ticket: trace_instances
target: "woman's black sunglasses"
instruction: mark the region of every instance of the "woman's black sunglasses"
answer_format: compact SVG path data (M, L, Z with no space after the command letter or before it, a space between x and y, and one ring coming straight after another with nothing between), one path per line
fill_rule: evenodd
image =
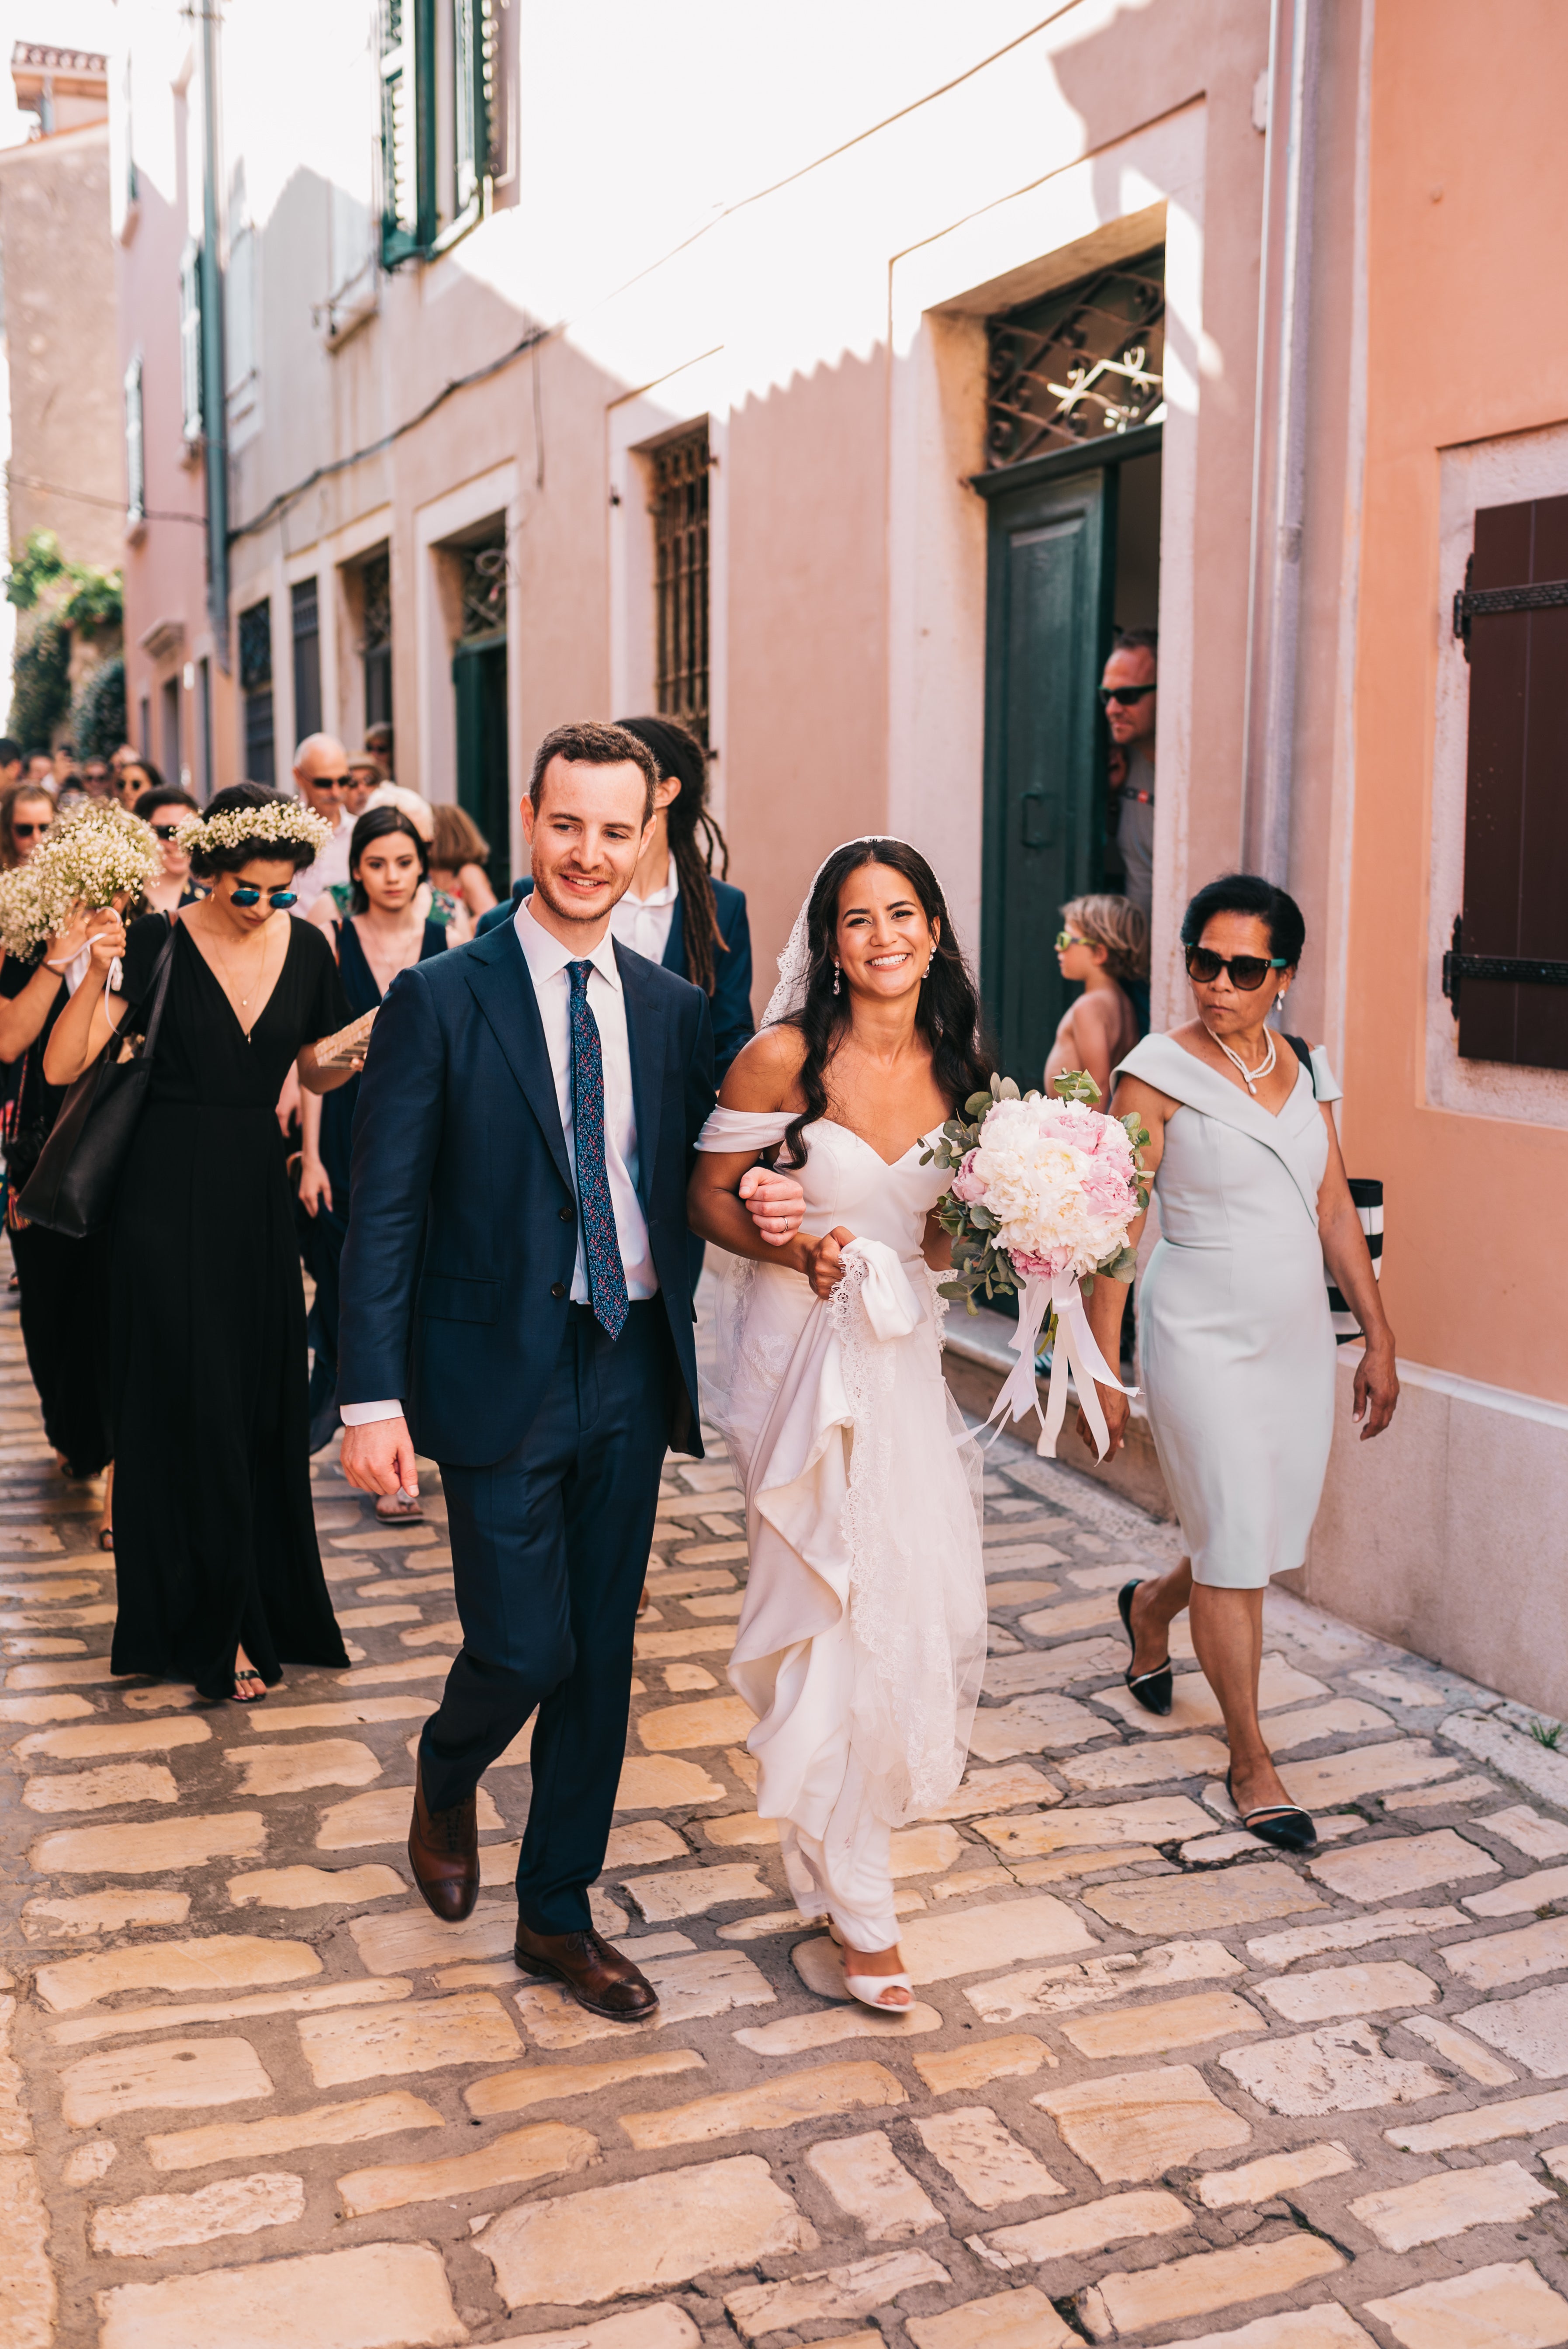
M181 827L179 823L161 824L154 823L151 828L156 837L161 842L170 842L175 839Z
M1284 958L1242 956L1223 957L1197 945L1186 948L1185 964L1189 977L1199 984L1208 985L1215 983L1222 972L1227 973L1233 987L1242 992L1254 992L1263 985L1269 971L1288 968Z
M235 887L230 894L230 903L247 909L259 902L263 893L259 888L246 885ZM267 892L271 907L275 910L287 908L297 903L297 892L285 889L277 889Z

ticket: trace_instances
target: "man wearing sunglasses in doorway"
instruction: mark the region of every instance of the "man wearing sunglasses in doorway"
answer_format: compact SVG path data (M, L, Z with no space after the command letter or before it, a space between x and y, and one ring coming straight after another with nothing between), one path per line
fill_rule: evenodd
M322 732L302 740L294 756L293 779L301 800L333 828L327 843L310 866L299 874L296 912L306 916L318 896L334 885L348 885L349 850L354 821L346 809L344 795L351 784L348 755L342 742Z
M1110 832L1115 838L1126 868L1122 893L1150 920L1152 904L1158 640L1155 630L1119 630L1103 673L1099 694L1112 742Z

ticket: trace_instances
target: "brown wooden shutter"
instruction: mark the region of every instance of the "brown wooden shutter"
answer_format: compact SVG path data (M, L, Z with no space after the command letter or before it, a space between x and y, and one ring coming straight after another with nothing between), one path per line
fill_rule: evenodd
M1476 512L1473 559L1456 616L1469 637L1470 698L1461 959L1458 976L1459 1049L1462 1057L1543 1068L1568 1069L1568 987L1471 972L1472 957L1568 963L1568 587L1555 604L1517 604L1505 592L1568 582L1568 496L1482 509Z

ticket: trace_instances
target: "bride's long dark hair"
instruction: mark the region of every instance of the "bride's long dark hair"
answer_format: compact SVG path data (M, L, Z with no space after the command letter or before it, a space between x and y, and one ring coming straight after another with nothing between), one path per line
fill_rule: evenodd
M932 1049L934 1076L951 1110L989 1085L990 1071L976 988L955 935L941 887L924 857L904 842L874 836L847 843L830 857L814 884L808 909L809 963L804 1003L788 1020L805 1039L806 1053L799 1078L806 1106L789 1126L780 1164L799 1167L808 1156L802 1130L828 1112L826 1071L850 1022L850 994L834 992L836 930L841 888L852 873L875 864L898 872L909 885L929 923L941 933L928 975L920 984L915 1027Z

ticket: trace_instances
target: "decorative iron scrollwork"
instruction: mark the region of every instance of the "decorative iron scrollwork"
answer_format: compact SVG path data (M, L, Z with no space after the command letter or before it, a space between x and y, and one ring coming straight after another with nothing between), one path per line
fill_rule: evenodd
M989 321L986 468L1009 466L1063 449L1084 445L1158 419L1163 407L1164 253L1162 247L1127 264L1101 271L1033 304Z
M273 669L270 599L265 599L240 612L238 625L241 684L243 692L253 693L271 685Z
M360 650L362 655L378 654L390 647L392 633L391 589L389 554L386 550L367 557L360 566L361 613Z
M460 636L465 639L491 635L506 628L508 567L505 544L493 545L459 550L461 568L461 606Z

